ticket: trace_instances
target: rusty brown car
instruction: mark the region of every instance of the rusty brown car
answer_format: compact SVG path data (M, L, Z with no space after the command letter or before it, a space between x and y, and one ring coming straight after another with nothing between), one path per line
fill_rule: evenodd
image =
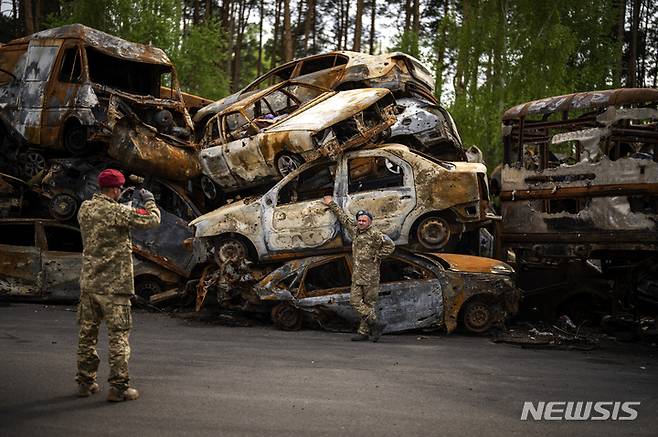
M500 325L518 310L520 294L514 283L514 271L509 265L493 259L470 256L438 253L416 254L398 249L392 256L381 260L381 283L377 308L381 319L386 325L384 332L390 333L418 329L433 329L444 328L450 334L460 325L469 332L481 333L496 325ZM356 328L359 318L349 303L352 258L347 254L305 258L288 262L262 279L254 288L262 302L271 306L271 316L275 325L284 330L298 330L306 319L326 329Z
M350 243L349 236L342 231L337 219L320 200L325 195L333 195L340 206L352 214L361 209L370 210L375 218L375 224L398 245L414 245L425 251L446 251L454 247L465 233L481 228L491 220L488 210L488 193L485 165L461 162L451 163L422 155L402 145L387 144L380 146L346 152L335 161L328 159L307 163L284 178L265 194L233 202L192 221L196 237L205 239L217 253L235 251L241 256L264 261L298 257L303 253L346 250Z
M519 271L534 275L534 280L520 281L545 297L543 304L560 314L570 308L581 310L601 306L608 312L613 302L620 309L631 309L638 297L658 303L658 193L658 89L617 89L569 94L523 103L507 110L503 116L504 162L501 177L502 191L500 195L502 212L501 255L515 258ZM585 276L614 281L614 296L606 291L593 293L595 280L582 281ZM533 284L541 283L541 289L535 290Z
M110 156L122 162L126 168L140 174L147 173L174 180L187 180L201 174L191 136L192 122L179 89L175 68L162 50L150 46L133 43L78 24L46 30L12 41L0 47L0 132L2 136L3 156L21 167L21 177L32 177L43 169L48 158L66 153L77 155L86 153L96 144L102 145Z
M297 82L284 82L253 95L233 105L209 120L199 156L204 175L210 178L222 192L231 192L277 180L294 170L304 162L313 160L323 156L335 157L346 151L381 139L387 130L395 121L395 102L389 90L381 88L336 92ZM203 191L212 199L214 188L206 181Z

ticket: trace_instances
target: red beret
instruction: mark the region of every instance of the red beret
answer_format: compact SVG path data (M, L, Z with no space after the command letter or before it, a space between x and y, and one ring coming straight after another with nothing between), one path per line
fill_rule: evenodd
M101 188L120 187L125 183L125 178L123 174L119 171L114 169L106 169L101 172L98 177L98 183Z

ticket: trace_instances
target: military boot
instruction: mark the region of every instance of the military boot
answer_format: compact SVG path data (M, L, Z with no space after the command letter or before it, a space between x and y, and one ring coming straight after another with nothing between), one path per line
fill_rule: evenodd
M93 383L89 385L85 384L79 384L78 395L78 397L87 397L100 391L100 387L97 383Z
M385 327L385 324L379 321L373 321L373 322L369 324L370 331L370 335L369 339L373 342L378 342L382 334Z
M112 402L120 402L130 400L137 400L139 397L139 392L135 389L131 387L123 391L112 387L108 394L107 401Z

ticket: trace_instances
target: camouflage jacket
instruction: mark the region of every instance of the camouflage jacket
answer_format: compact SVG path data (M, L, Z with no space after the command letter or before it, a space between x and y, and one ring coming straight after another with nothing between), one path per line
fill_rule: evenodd
M372 225L367 229L362 231L357 228L356 221L346 214L333 200L329 205L330 209L338 218L344 229L346 229L352 239L352 248L353 262L352 283L356 285L369 285L378 284L380 279L380 260L393 252L395 247L393 241L386 235Z
M131 228L151 228L160 224L160 212L154 201L148 201L144 208L137 209L123 205L100 193L96 193L91 200L83 202L78 213L78 217L83 243L83 255L81 277L80 282L81 292L117 295L134 295Z

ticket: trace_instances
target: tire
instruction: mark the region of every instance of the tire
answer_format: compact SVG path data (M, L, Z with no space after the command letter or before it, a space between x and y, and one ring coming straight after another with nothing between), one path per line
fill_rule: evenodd
M300 157L294 154L288 153L282 153L277 157L275 162L277 170L279 174L282 178L294 171L302 165L303 161Z
M301 311L290 304L286 302L279 304L272 308L271 317L274 325L279 329L286 331L297 331L301 329L303 320Z
M222 263L234 257L246 259L249 257L249 251L247 245L240 239L233 237L225 237L218 240L214 246L215 250L215 258L218 263Z
M52 198L49 204L49 212L52 217L60 221L68 221L74 217L78 208L78 201L74 196L64 193L60 193Z
M135 280L135 293L140 297L148 302L151 296L159 293L162 291L162 287L160 283L157 279L148 277L142 277Z
M421 220L416 227L415 238L422 247L427 250L447 250L455 245L460 236L454 234L450 224L447 219L441 216L429 216Z
M494 320L494 309L491 304L482 299L475 298L468 301L464 306L462 310L463 322L464 327L467 331L478 334L483 333L490 329Z
M73 155L79 155L86 151L87 147L87 129L77 123L72 123L65 128L62 139L64 148Z
M18 156L21 163L21 175L27 179L30 179L46 169L46 160L42 153L34 150L30 150Z

